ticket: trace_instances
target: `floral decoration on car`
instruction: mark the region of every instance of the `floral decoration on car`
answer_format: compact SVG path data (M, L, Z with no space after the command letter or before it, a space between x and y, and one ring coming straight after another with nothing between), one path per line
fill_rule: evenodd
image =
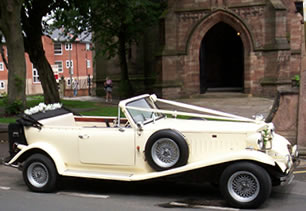
M31 115L41 112L45 113L44 112L58 109L62 107L62 104L58 103L50 104L46 105L45 103L40 103L40 104L36 106L25 110L24 113L27 115Z

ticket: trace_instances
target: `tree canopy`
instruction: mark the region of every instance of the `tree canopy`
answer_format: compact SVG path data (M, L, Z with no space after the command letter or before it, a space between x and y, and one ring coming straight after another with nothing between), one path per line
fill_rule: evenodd
M92 32L101 52L108 58L118 56L120 63L121 74L120 89L121 95L125 97L133 94L132 87L129 80L127 61L126 59L127 47L130 43L139 41L146 30L152 25L156 24L165 7L164 1L142 0L91 0L87 1L75 0L70 2L70 10L59 10L55 13L56 23L56 27L64 26L67 32L78 33L85 31Z
M140 40L144 32L151 26L157 23L159 17L165 7L165 1L161 0L88 0L23 0L1 0L0 9L0 28L7 41L9 58L8 62L9 70L9 97L12 102L18 98L25 103L25 72L24 51L28 52L31 61L38 71L43 89L46 103L54 103L60 100L52 69L45 56L41 38L46 30L51 29L47 23L43 18L48 16L54 19L54 23L53 27L62 28L67 32L76 36L83 32L93 33L94 41L98 43L100 51L108 58L118 56L120 63L121 74L120 87L122 96L125 97L134 94L129 80L128 69L126 57L127 50L127 46L132 43ZM19 44L24 42L24 45L13 46L17 42L9 42L18 38Z

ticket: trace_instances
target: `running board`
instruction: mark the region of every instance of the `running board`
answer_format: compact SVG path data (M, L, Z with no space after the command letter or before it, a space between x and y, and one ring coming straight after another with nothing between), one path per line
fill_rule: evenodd
M69 170L65 170L62 175L65 176L79 177L86 178L106 179L111 180L132 181L131 180L131 176L132 178L133 174L129 174L119 173L118 174L103 172L97 172L85 171Z

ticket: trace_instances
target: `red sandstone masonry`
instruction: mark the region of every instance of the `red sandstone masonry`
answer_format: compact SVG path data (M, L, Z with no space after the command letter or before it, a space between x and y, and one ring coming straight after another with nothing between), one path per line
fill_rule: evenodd
M216 24L221 21L225 22L241 33L241 37L244 47L244 65L245 91L257 95L263 95L270 96L275 92L276 87L262 87L260 81L265 77L270 77L289 81L291 76L299 72L301 64L301 57L298 52L304 41L302 38L303 30L300 20L301 17L295 13L295 6L293 0L283 1L285 10L274 10L272 5L269 1L247 0L216 1L194 0L180 0L174 1L169 1L172 6L166 19L166 49L176 50L182 52L187 48L186 55L180 56L179 60L172 59L172 62L163 62L163 72L169 72L163 74L167 79L176 78L182 82L184 87L188 87L187 93L199 93L199 50L202 40L207 32ZM290 38L289 46L292 48L288 51L280 50L278 51L274 49L275 39L279 39L283 42ZM267 51L261 51L265 46L269 46ZM173 78L173 74L181 75ZM295 51L292 55L291 49Z

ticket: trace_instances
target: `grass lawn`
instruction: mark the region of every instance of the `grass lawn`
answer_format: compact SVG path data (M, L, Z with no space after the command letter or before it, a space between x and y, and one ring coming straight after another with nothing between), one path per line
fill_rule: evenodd
M87 116L117 116L117 105L112 105L103 103L93 102L82 101L72 100L62 100L62 102L63 106L68 108L82 115ZM0 99L0 123L8 123L15 122L15 121L18 117L19 116L11 117L5 117L4 114L4 108L3 99ZM43 102L43 97L41 96L31 96L27 98L27 108L29 108L37 105L42 102Z

